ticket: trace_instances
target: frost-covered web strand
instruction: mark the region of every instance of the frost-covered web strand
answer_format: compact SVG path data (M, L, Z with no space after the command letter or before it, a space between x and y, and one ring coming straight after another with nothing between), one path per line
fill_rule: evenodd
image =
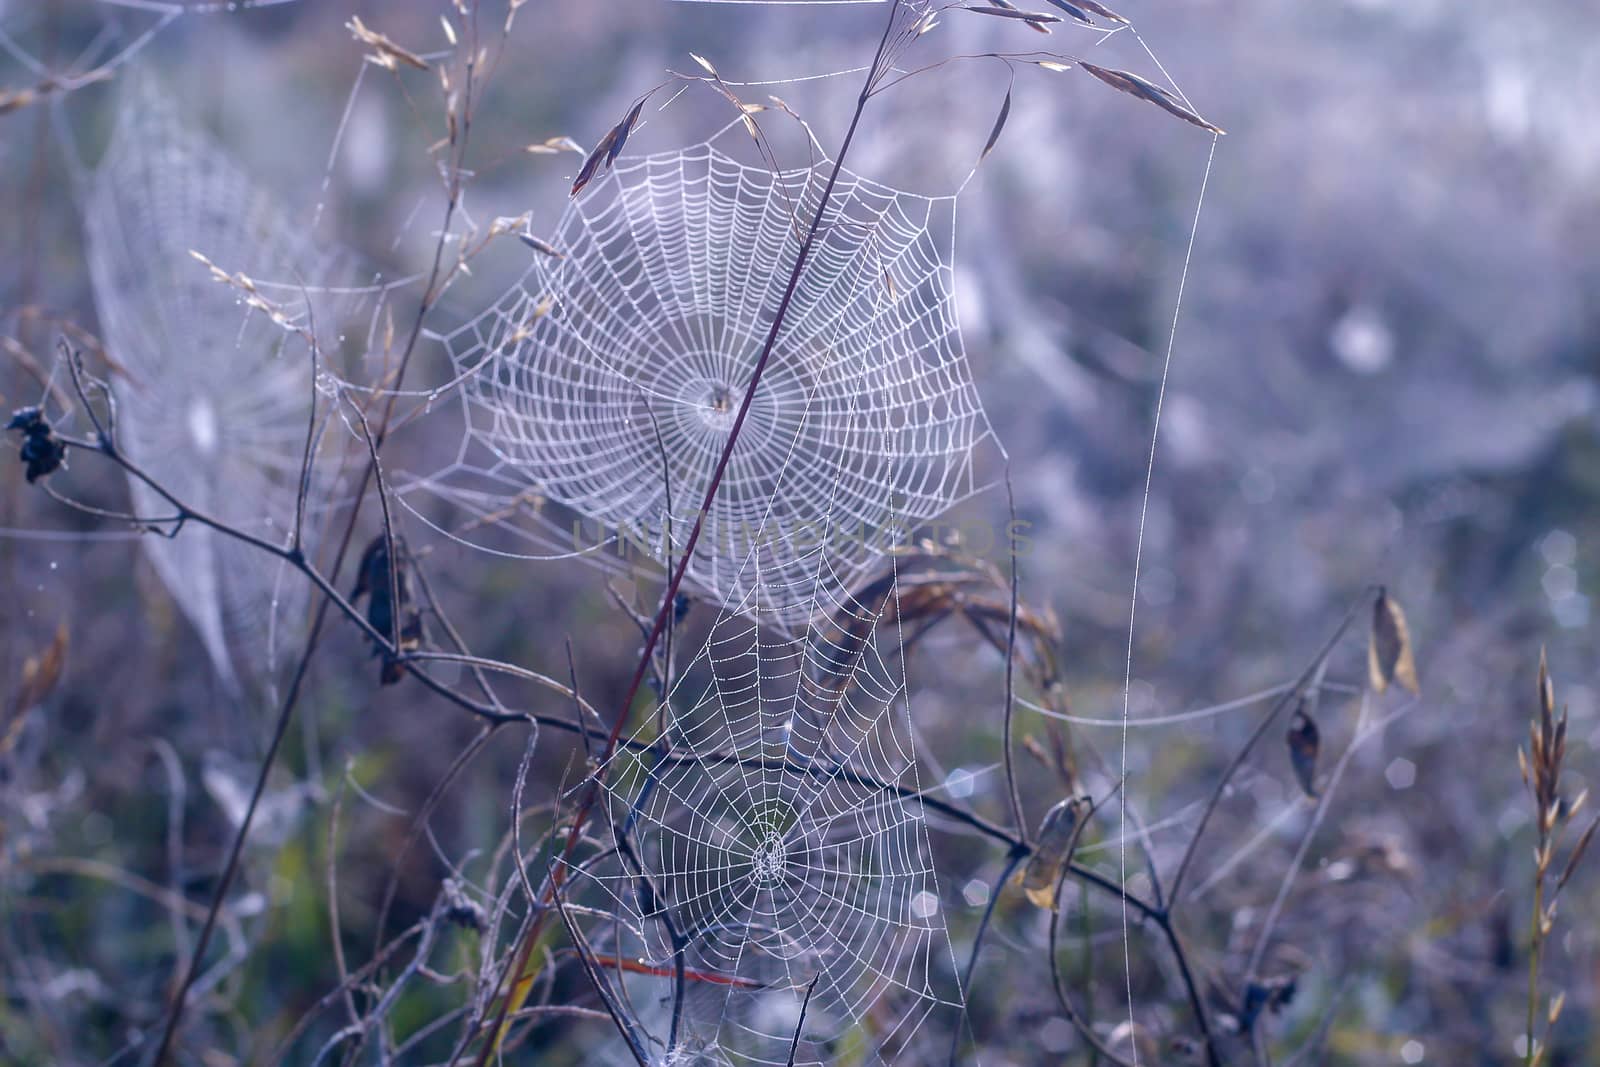
M1186 723L1249 707L1294 688L1294 683L1284 683L1276 686L1222 702L1181 712L1130 719L1122 717L1095 717L1074 715L1060 712L1031 700L1018 698L1018 705L1047 718L1075 725L1118 728L1153 728Z
M1158 391L1139 517L1130 605L1122 713L1123 722L1120 738L1119 772L1123 783L1127 780L1129 728L1137 601L1143 546L1154 473L1161 417L1175 349L1178 326L1206 192L1219 138L1213 135L1197 197L1178 286ZM1129 906L1125 896L1120 905L1129 1028L1136 1028L1132 971ZM1122 884L1127 885L1127 836L1128 808L1127 791L1124 787L1119 794L1119 835L1123 840L1119 853L1119 876ZM1136 1040L1132 1045L1133 1063L1138 1064L1139 1048Z

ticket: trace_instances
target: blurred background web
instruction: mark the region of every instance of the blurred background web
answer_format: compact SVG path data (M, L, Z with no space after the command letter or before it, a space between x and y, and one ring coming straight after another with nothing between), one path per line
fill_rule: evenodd
M316 247L294 221L205 135L185 125L176 108L151 82L135 82L124 101L111 145L88 184L85 209L89 270L106 343L116 362L112 376L118 444L130 458L192 507L270 541L287 542L294 517L312 386L311 359L296 331L318 329L326 356L336 357L352 293L321 287L355 272L345 256ZM142 541L150 560L199 635L219 675L230 683L277 647L279 626L303 614L308 588L263 553L191 522L171 538L151 534ZM227 269L270 281L253 283L282 314L285 326L244 305L239 288L220 283L192 251ZM134 513L148 518L170 515L173 509L139 479L129 478ZM333 485L333 472L325 462L314 472L310 498L321 501Z

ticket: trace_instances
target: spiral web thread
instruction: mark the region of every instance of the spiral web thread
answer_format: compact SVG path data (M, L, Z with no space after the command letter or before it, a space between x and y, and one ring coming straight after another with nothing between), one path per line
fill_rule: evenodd
M307 285L261 285L295 327L330 331L348 310L348 297L308 286L344 273L349 263L312 245L298 226L210 139L184 125L171 104L146 81L130 90L111 145L90 182L86 202L88 259L103 336L125 374L113 374L117 439L125 454L186 503L222 521L269 540L286 541L294 516L312 382L309 356L299 338L241 304L237 290L219 283L189 253L197 249L217 264L258 277L303 280ZM143 544L160 577L199 634L219 676L232 684L248 673L245 664L270 663L281 622L302 615L307 590L259 551L191 522L173 538L148 535ZM142 516L171 515L172 508L140 481L129 477L133 509ZM324 463L310 490L314 501L329 484ZM330 334L325 352L338 348L338 338Z
M961 996L920 801L897 615L897 586L891 574L867 602L851 600L802 635L784 636L745 615L724 614L675 686L662 712L663 732L651 718L601 771L615 850L575 866L574 896L592 886L601 911L621 918L596 922L593 937L665 974L673 973L677 934L688 974L680 1050L737 1063L786 1063L807 990L815 978L796 1063L834 1062L849 1052L868 1062L913 1061L912 1045L925 1023L944 1036L961 1022ZM666 1031L671 979L657 979L650 996L637 996Z
M422 484L483 520L511 526L535 544L660 561L684 547L832 165L780 171L742 164L709 142L688 149L617 160L614 168L570 204L550 241L561 257L538 254L525 275L491 308L443 339L461 384L468 428L455 465ZM804 624L812 604L830 602L855 585L913 527L984 487L977 472L979 446L993 441L960 344L951 263L954 198L914 196L843 171L689 567L688 579L717 601L791 628ZM564 527L551 501L577 514Z

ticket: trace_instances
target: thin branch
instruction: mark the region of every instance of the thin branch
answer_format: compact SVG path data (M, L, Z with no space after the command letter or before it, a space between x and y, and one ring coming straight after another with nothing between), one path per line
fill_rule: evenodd
M1015 537L1011 534L1016 528L1016 509L1008 461L1006 466L1005 481L1010 522L1007 529L1008 536L1010 575L1007 637L1004 650L1005 662L1005 693L1003 727L1003 748L1005 773L1013 818L1019 837L1025 842L1029 836L1016 773L1013 746L1013 724L1015 709L1015 663L1019 600L1019 566Z
M989 899L974 938L972 949L962 979L961 988L963 995L972 988L972 979L984 939L999 901L1013 874L1029 853L1027 843L1019 841L1008 856L1006 864ZM949 1060L951 1067L955 1067L965 1026L957 1025L952 1036Z
M484 747L502 723L486 723L457 756L433 788L413 819L401 846L395 854L376 921L376 942L380 943L398 890L399 876L399 861L404 858L422 835L433 812L454 780Z
M319 370L319 346L316 342L312 303L302 285L302 295L308 314L308 347L311 364L310 386L308 400L308 421L297 487L291 545L291 551L303 551L304 541L304 521L314 465L314 445L317 435L317 401Z
M558 886L552 893L555 906L576 949L586 975L596 990L613 1022L626 1041L629 1050L640 1067L649 1067L647 1054L628 1022L623 1016L608 982L596 966L586 940L581 931L573 921Z
M332 951L347 1011L352 1024L359 1022L359 1014L353 994L350 990L350 976L343 946L337 875L338 831L345 791L352 768L348 763L335 795L329 821L327 844L328 852L325 876Z
M786 1063L786 1067L794 1067L802 1035L803 1028L810 1001L821 975L820 970L807 986L806 994L801 1006L801 1010L796 1025Z
M235 878L247 837L266 787L269 774L288 729L294 707L307 674L312 646L308 646L299 663L278 718L247 808L232 841L228 857L208 908L206 918L187 963L183 976L173 995L160 1041L151 1062L154 1067L161 1067L167 1056L178 1028L189 993L199 974L222 904Z
M1192 864L1209 821L1222 799L1234 776L1257 744L1283 711L1292 704L1336 647L1370 593L1370 588L1347 610L1346 614L1292 686L1285 691L1223 772L1201 814L1193 835L1187 845L1168 890L1169 908L1175 910L1180 900L1183 881Z
M356 984L366 980L394 955L407 941L423 933L428 921L422 920L405 930L379 952L366 964L352 973L336 987L325 994L303 1014L290 1031L277 1045L273 1054L267 1059L267 1063L282 1063L295 1043L310 1027L318 1013L348 993Z
M1060 968L1058 942L1062 892L1071 871L1064 868L1057 882L1054 898L1055 909L1052 913L1049 928L1048 952L1052 981L1058 1002L1068 1020L1094 1052L1106 1058L1118 1067L1136 1067L1111 1049L1101 1040L1087 1020L1078 1012L1067 991Z

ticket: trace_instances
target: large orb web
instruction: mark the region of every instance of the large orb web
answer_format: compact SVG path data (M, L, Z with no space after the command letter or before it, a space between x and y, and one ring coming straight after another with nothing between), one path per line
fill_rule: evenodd
M550 241L561 256L541 255L498 304L445 338L466 398L468 430L456 468L441 482L511 496L527 491L566 505L608 534L661 552L670 512L671 543L682 548L729 434L832 164L778 172L741 163L709 143L666 153L623 159L569 205ZM911 195L842 171L689 568L690 579L724 604L790 627L832 607L906 530L982 487L974 452L991 438L957 330L951 261L954 199Z
M675 688L659 741L652 721L604 769L608 824L618 847L609 857L579 866L573 896L623 920L597 920L591 935L598 946L666 977L676 968L675 940L684 945L685 991L679 1048L711 1049L733 1063L786 1063L807 990L815 980L796 1063L917 1062L931 1044L945 1048L962 1016L962 1001L920 801L898 641L876 629L887 603L858 606L851 625L787 638L739 617L725 617ZM660 977L631 999L658 1038L670 1032L670 978Z
M122 371L112 374L118 444L127 456L189 505L271 542L285 543L292 525L313 382L307 345L263 314L244 307L238 291L215 281L191 249L227 270L281 283L261 289L298 326L331 330L347 311L348 298L318 287L351 266L310 243L303 225L274 203L209 137L186 125L170 102L148 82L135 82L124 100L113 139L90 182L86 200L88 259L103 338ZM288 622L304 616L305 584L263 553L193 522L172 538L149 535L143 544L160 578L197 631L219 675L229 683L248 680L270 664ZM140 480L129 477L133 507L140 516L168 516L173 509ZM314 506L328 482L321 476L311 488ZM331 356L338 339L331 335L324 354Z

